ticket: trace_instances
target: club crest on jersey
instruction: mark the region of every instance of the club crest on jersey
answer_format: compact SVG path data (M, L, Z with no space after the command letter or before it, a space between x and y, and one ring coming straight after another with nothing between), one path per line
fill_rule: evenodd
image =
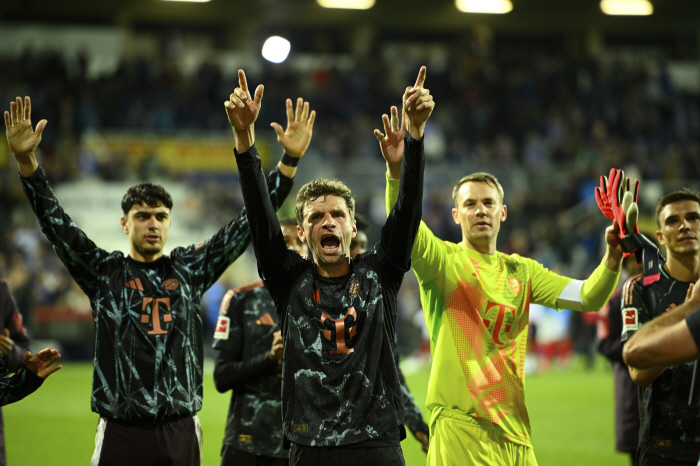
M219 315L215 329L214 339L222 339L227 340L229 336L230 326L230 318L223 315Z
M518 281L518 280L513 277L508 277L508 286L511 292L516 295L519 295L521 291L521 287L519 282Z
M174 290L178 287L179 283L177 279L173 278L170 278L165 281L160 285L167 290Z
M349 283L348 288L348 294L350 298L354 298L359 295L360 287L359 282L357 279L353 278Z
M623 324L623 330L639 330L638 314L638 310L635 308L626 308L622 310Z

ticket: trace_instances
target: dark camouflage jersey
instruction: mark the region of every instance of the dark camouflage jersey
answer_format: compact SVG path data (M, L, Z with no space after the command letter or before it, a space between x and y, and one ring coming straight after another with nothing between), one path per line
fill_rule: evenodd
M668 368L645 389L639 388L640 426L640 448L651 454L681 461L697 461L700 451L700 404L696 395L692 406L688 406L688 402L694 363L686 363ZM625 284L623 290L622 315L623 322L622 341L626 342L642 326L654 318L682 304L685 300L690 283L677 280L669 276L665 268L661 266L661 277L659 281L647 286L642 285L641 275L631 277Z
M424 159L422 141L416 141L407 134L398 200L382 230L380 242L371 250L350 261L350 273L342 277L324 278L315 273L315 262L287 249L268 196L264 194L264 181L255 147L237 156L243 195L250 217L250 228L260 273L273 298L280 321L284 345L283 378L283 405L284 435L292 442L309 446L341 446L362 442L382 435L404 424L403 400L394 354L394 329L397 310L397 297L403 276L410 267L410 254L421 216Z
M420 408L417 405L410 391L402 371L399 365L399 356L398 352L395 352L395 363L397 367L404 403L405 424L412 433L421 432L427 435L429 434L429 429L426 423L424 422Z
M138 262L118 251L108 252L96 246L63 211L47 181L43 169L39 168L33 175L22 179L23 187L43 231L69 272L90 300L95 326L94 373L91 405L94 412L107 417L127 421L161 422L191 415L199 411L202 404L203 358L202 327L200 304L202 295L244 250L250 238L247 220L244 213L224 227L210 239L185 248L179 247L152 263ZM282 175L275 168L268 181L276 207L282 202L291 189L292 180Z
M288 452L283 447L281 384L282 380L281 365L269 358L274 332L279 330L273 301L267 289L263 287L262 280L243 288L228 291L222 302L220 314L214 336L213 346L216 351L214 377L216 387L221 393L232 389L231 402L228 415L224 444L232 448L260 456L279 458L288 458Z
M0 406L4 406L20 400L37 390L43 383L45 379L40 377L27 369L22 363L19 367L20 369L19 373L9 376L2 376L7 372L7 368L2 358L0 358Z

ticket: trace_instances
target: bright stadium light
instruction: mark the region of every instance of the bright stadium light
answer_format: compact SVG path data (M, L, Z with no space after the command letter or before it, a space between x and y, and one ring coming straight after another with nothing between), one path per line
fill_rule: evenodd
M619 15L642 16L651 15L653 12L653 5L647 0L601 0L600 7L603 12L608 15Z
M376 0L317 0L317 3L321 6L325 8L348 9L368 9L374 6Z
M265 42L262 49L262 56L267 60L274 63L281 63L288 57L291 47L290 41L279 36L270 36Z
M509 0L456 0L456 6L459 11L467 13L503 14L510 12L513 8L512 2Z

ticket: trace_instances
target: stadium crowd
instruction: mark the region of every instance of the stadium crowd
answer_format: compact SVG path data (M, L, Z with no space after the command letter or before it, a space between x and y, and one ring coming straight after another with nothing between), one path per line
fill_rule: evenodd
M442 107L425 129L429 136L423 218L439 238L459 242L459 233L447 208L454 179L445 180L443 175L481 170L493 173L509 188L505 201L510 214L503 228L501 251L526 255L568 276L585 276L595 268L604 244L600 229L604 221L595 209L591 194L599 176L613 166L635 168L633 175L646 181L700 178L700 168L692 162L700 155L700 97L674 88L663 53L646 59L608 52L593 58L574 47L539 47L524 40L506 45L460 44L429 63L431 91ZM193 76L181 74L172 56L157 60L147 57L124 59L113 74L91 78L87 72L90 56L68 61L59 51L34 52L29 48L20 56L0 56L0 92L7 103L18 95L32 95L33 104L49 122L41 145L43 161L53 187L77 178L96 177L105 180L134 179L158 169L150 159L137 174L126 172L119 153L100 158L81 143L87 133L120 132L173 135L180 131L227 131L220 106L237 81L214 62L203 62ZM302 74L282 65L265 65L253 81L266 83L268 103L303 94L319 115L311 148L339 173L381 156L371 129L379 126L378 117L394 102L398 87L393 84L409 82L421 57L401 60L379 50L367 56L355 58L355 72L320 67ZM7 221L1 223L0 276L6 277L27 321L31 324L30 310L37 305L85 306L85 302L39 231L16 179L17 173L8 152L0 176L0 210ZM229 218L243 206L239 190L231 190L230 178L183 177L200 184L204 203L221 218ZM380 187L378 192L356 192L359 212L380 226L383 217ZM572 336L585 339L581 350L589 353L593 326L576 321ZM410 322L419 305L415 295L400 299L405 310L398 319L415 327ZM270 104L262 108L261 121L282 121L284 109ZM402 350L415 349L418 343L402 341ZM640 211L649 214L652 207L642 201Z

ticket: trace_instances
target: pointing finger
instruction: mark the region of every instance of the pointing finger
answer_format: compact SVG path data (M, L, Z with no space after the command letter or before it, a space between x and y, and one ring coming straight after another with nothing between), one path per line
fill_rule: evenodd
M247 93L248 91L248 86L246 77L245 72L241 69L238 70L239 85L242 90Z
M426 74L426 70L427 71L425 66L422 66L420 70L414 87L422 87L425 81Z

